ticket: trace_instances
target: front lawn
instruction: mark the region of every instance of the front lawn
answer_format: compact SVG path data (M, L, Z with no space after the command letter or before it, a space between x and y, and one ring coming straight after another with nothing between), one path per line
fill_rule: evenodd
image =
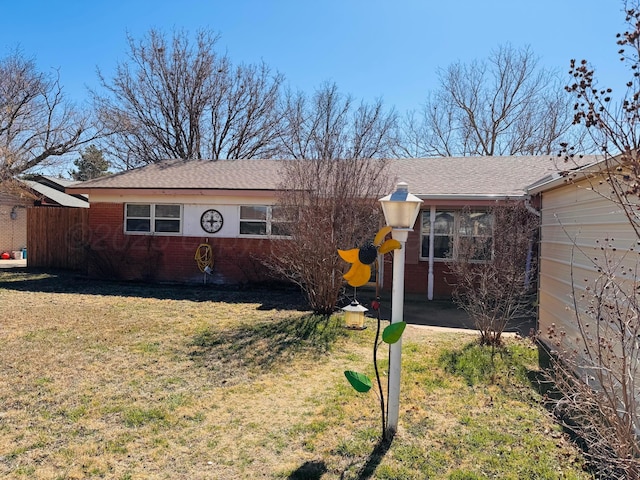
M91 478L128 479L481 479L587 479L580 453L556 426L529 382L537 373L537 350L525 340L512 341L508 353L496 355L497 377L481 351L471 345L475 337L461 333L440 333L410 326L404 336L400 429L391 446L378 444L380 424L378 404L373 391L363 395L353 391L342 373L348 368L372 375L371 344L375 330L372 318L366 331L343 330L338 319L323 319L301 310L298 295L287 292L216 290L209 286L175 287L97 282L75 277L0 271L0 475L4 478L70 479ZM378 356L387 357L385 345Z

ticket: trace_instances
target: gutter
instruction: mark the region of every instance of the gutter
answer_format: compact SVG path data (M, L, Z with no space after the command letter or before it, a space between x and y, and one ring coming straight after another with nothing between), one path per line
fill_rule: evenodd
M423 194L413 193L414 195L423 200L489 200L497 201L504 200L504 201L525 198L525 195L521 194L508 195L486 194Z

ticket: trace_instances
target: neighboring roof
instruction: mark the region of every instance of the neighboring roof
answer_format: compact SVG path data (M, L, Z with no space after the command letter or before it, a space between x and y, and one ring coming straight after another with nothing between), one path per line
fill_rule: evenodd
M443 157L390 160L390 175L397 181L407 181L410 192L421 198L474 198L517 197L525 195L527 186L546 176L569 169L553 156L495 156L491 157ZM67 188L67 192L75 193L114 189L129 189L142 190L146 189L249 190L277 190L281 182L283 160L249 160L170 160L84 182ZM593 161L594 157L585 157L584 162Z
M40 199L45 204L69 207L84 208L89 208L88 197L80 195L76 196L65 193L65 188L76 183L72 181L53 177L43 176L38 176L33 180L21 180L22 183L30 188Z

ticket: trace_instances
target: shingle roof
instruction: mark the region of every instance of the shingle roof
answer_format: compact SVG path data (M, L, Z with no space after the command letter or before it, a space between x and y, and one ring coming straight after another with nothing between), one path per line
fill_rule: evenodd
M522 196L527 186L548 175L576 168L574 164L565 164L562 160L552 156L487 156L485 157L443 157L408 159L395 159L391 161L391 168L398 180L408 182L410 192L420 197L453 195L466 196ZM581 164L594 162L596 157L585 156L579 160Z
M408 182L411 193L423 197L453 195L474 197L479 196L521 196L527 186L550 174L570 169L573 165L565 165L561 160L551 156L496 156L492 157L445 157L402 159L390 160L390 174L395 180ZM288 160L251 160L171 160L154 164L81 183L72 187L74 192L87 192L93 189L209 189L242 190L277 190L282 178L282 164ZM583 157L582 163L593 162L597 157Z
M79 190L88 189L220 189L243 190L275 190L278 186L282 177L280 173L283 160L253 160L169 160L87 181L72 187Z

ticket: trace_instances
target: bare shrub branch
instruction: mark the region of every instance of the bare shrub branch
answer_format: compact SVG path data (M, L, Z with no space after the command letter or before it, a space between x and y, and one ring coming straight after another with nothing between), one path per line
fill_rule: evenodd
M454 299L469 315L480 332L481 344L498 346L502 343L501 336L508 323L524 319L532 315L531 290L535 285L531 280L535 266L535 256L533 252L538 219L521 203L511 205L495 206L486 213L493 218L493 235L489 235L484 241L477 241L478 237L460 235L454 248L457 252L457 261L451 263L450 270L455 276ZM471 228L471 218L475 212L467 209L462 213L469 226L461 225L462 229Z
M337 254L337 249L347 249L362 245L366 240L371 241L382 221L382 215L377 201L389 190L391 181L386 172L387 160L355 159L315 159L311 160L294 160L285 162L287 166L280 205L284 207L290 221L289 228L290 240L279 242L274 247L272 268L302 287L313 310L319 313L330 313L334 311L344 285L343 273L345 266Z
M585 60L571 60L569 75L573 78L566 89L574 98L574 124L584 126L603 157L603 163L587 173L586 186L577 178L575 188L585 188L611 203L613 213L620 212L625 216L633 240L626 239L630 244L619 244L604 231L593 247L588 248L576 241L579 234L560 221L572 245L571 278L575 331L566 331L574 326L551 325L546 333L551 340L554 357L552 373L561 395L555 402L556 411L563 422L585 442L587 454L594 469L604 478L640 478L640 456L638 404L640 394L637 383L640 372L640 292L637 250L640 239L640 218L638 214L640 187L640 134L640 6L638 1L624 2L627 30L617 36L620 60L629 66L630 77L621 90L598 85L594 68ZM564 143L560 155L568 163L574 162L577 147ZM586 278L576 278L577 267L575 261L577 256L592 268Z

